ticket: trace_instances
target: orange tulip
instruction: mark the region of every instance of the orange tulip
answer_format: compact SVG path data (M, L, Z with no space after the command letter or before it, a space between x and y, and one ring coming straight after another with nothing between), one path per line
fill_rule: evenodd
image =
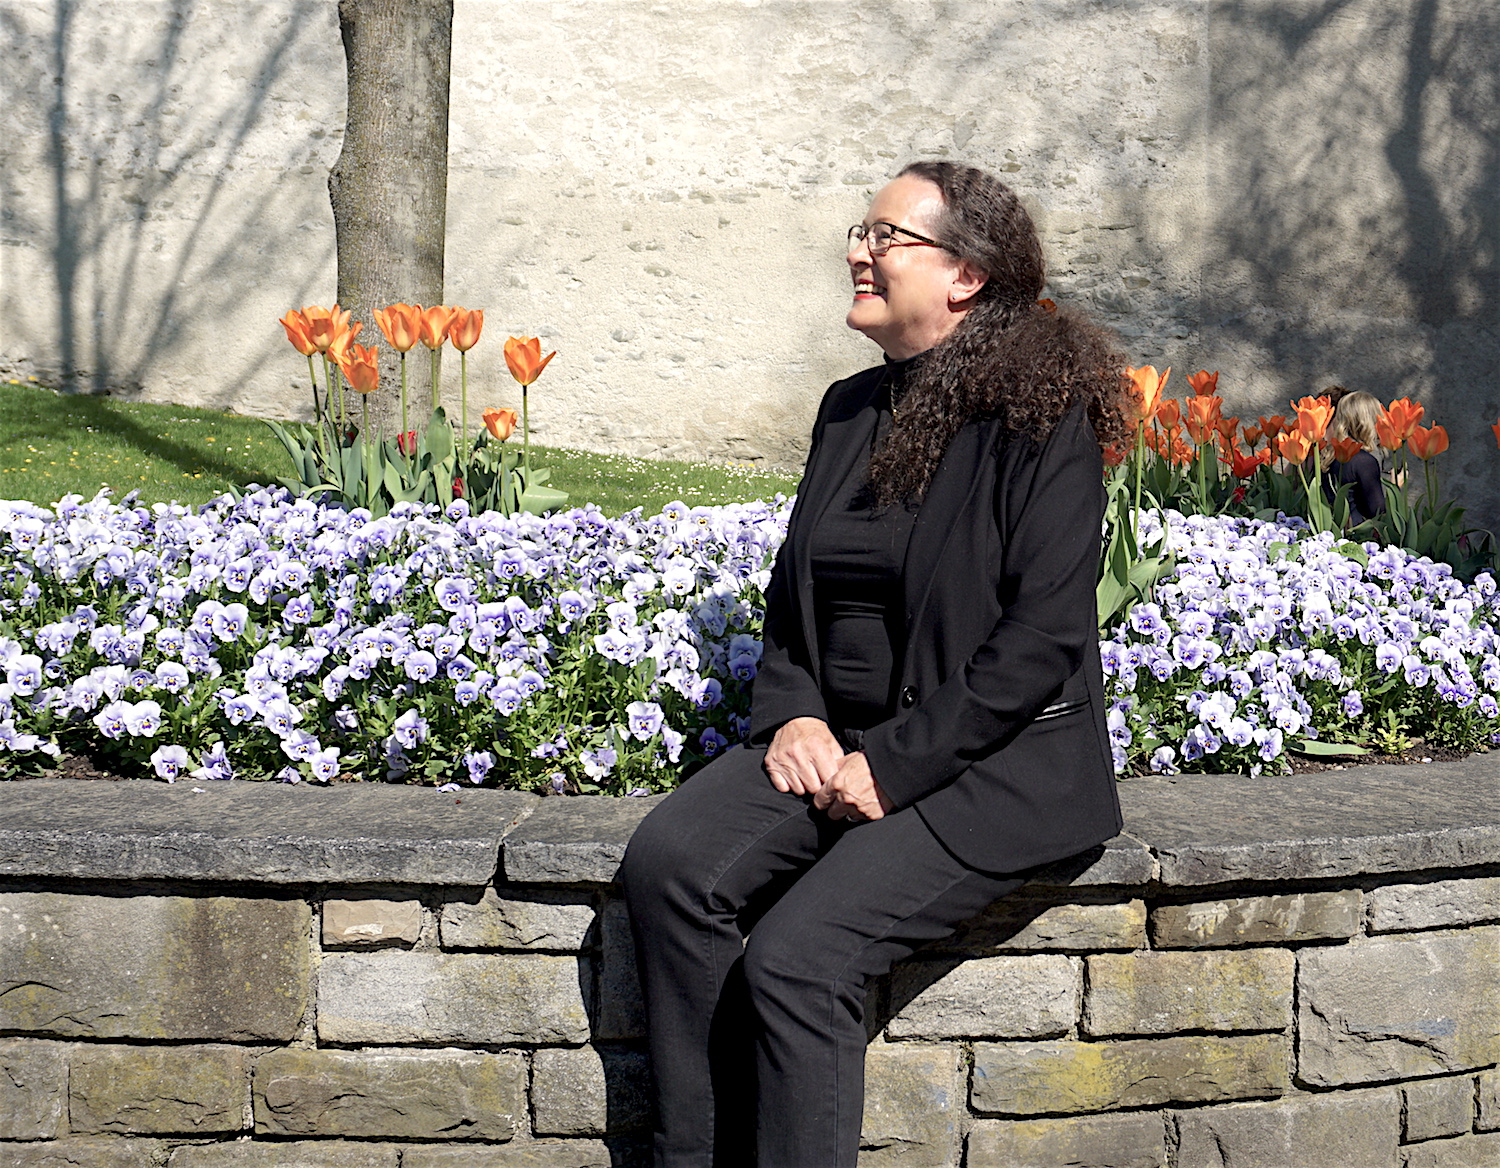
M1188 380L1195 396L1210 396L1217 393L1218 371L1211 373L1200 370L1199 374L1189 375Z
M388 342L398 353L406 353L418 343L421 311L419 306L397 303L374 313L376 322Z
M1196 396L1186 400L1187 412L1184 424L1195 444L1201 445L1209 442L1217 431L1222 403L1222 399L1216 396L1202 397Z
M1257 426L1246 425L1242 431L1242 436L1247 447L1253 451L1263 436L1263 432L1261 428Z
M1335 439L1332 443L1332 449L1336 460L1340 463L1348 463L1363 447L1357 439L1350 437L1345 438Z
M1275 415L1268 418L1262 415L1259 420L1261 431L1269 443L1285 430L1287 425L1285 417L1281 415Z
M1109 468L1116 468L1124 462L1129 452L1129 448L1122 443L1104 447L1101 451L1104 465Z
M290 310L286 317L280 319L290 343L304 356L309 356L318 351L317 343L311 337L309 323L299 310Z
M1425 413L1425 408L1419 403L1414 403L1408 398L1402 398L1392 402L1385 412L1403 439L1408 439L1421 421Z
M375 391L379 384L378 351L374 346L364 346L350 343L337 364L352 388L362 394L368 394Z
M1322 440L1333 415L1334 408L1326 397L1305 397L1294 403L1297 413L1297 428L1311 443L1316 444Z
M1048 298L1038 299L1036 303L1038 307L1048 314L1055 314L1057 310L1057 306L1055 302Z
M1242 479L1251 477L1262 465L1268 465L1274 454L1268 446L1266 449L1257 454L1244 455L1237 450L1231 450L1231 469L1234 476Z
M448 339L455 349L465 352L474 347L480 338L484 316L483 310L471 310L461 307L454 307L452 321L448 330Z
M1137 368L1126 367L1125 375L1131 384L1131 391L1136 401L1139 421L1148 423L1156 414L1161 402L1163 388L1171 372L1170 366L1164 373L1158 375L1154 365Z
M1289 463L1301 466L1317 444L1298 428L1279 435L1275 442L1278 455Z
M326 353L339 335L349 329L350 312L342 311L336 303L331 310L316 305L306 306L300 312L307 325L307 334L317 351Z
M1235 432L1239 426L1239 418L1235 416L1225 418L1221 417L1217 424L1217 428L1224 443L1230 445L1234 443Z
M543 359L539 338L534 337L522 338L510 337L503 348L507 365L513 377L524 387L534 383L557 352L550 353Z
M1181 409L1179 401L1175 398L1162 401L1156 411L1156 421L1165 429L1169 431L1176 429L1180 426L1181 418Z
M363 327L362 322L355 322L335 333L327 348L327 356L336 363L341 364L345 360L350 349Z
M417 306L419 314L418 335L421 342L432 351L440 348L447 338L449 328L451 324L454 310L446 306L432 306L424 310Z
M518 421L518 416L515 410L506 408L502 409L489 408L482 412L483 421L492 436L501 441L507 440L514 430Z
M1492 431L1496 437L1497 446L1500 446L1500 422L1492 424Z
M1449 437L1444 427L1435 425L1429 429L1415 426L1408 438L1409 447L1419 458L1425 461L1449 449Z

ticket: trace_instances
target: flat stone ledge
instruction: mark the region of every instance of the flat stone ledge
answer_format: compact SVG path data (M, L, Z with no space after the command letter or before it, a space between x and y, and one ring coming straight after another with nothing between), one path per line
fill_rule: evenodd
M503 879L513 883L562 884L613 884L630 838L642 819L663 797L611 799L547 798L530 817L506 838L502 859Z
M1490 752L1447 763L1407 765L1378 764L1290 777L1186 775L1170 779L1131 779L1119 785L1127 833L1141 841L1156 857L1163 886L1196 886L1253 881L1310 880L1405 871L1456 869L1500 863L1500 754Z
M496 874L500 841L542 801L527 793L475 790L455 794L381 784L346 784L330 787L240 781L168 784L146 781L30 780L0 783L0 875L90 879L172 879L267 883L487 885Z
M103 879L167 879L278 884L414 884L483 887L499 875L511 884L610 885L634 830L660 798L541 798L527 793L474 790L452 793L379 784L349 784L328 788L252 782L178 783L34 780L0 783L0 877ZM1404 766L1380 764L1285 778L1209 775L1130 779L1119 786L1126 830L1100 846L1042 869L1032 877L1035 889L1086 887L1187 887L1455 870L1500 864L1500 754L1487 752L1454 762Z

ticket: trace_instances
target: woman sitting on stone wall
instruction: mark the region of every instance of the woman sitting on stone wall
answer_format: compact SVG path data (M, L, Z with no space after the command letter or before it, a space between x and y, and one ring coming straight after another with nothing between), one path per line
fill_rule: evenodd
M1120 359L1107 335L1074 313L1037 304L1045 280L1041 250L1029 216L1009 188L978 169L945 162L912 164L880 191L848 241L853 300L846 322L882 347L886 362L833 385L823 397L796 506L767 593L764 657L753 688L752 744L728 752L665 799L633 836L621 873L638 949L659 1107L655 1163L665 1166L757 1164L765 1168L853 1168L862 1120L866 988L870 980L1019 885L1028 870L1099 844L1120 827L1105 715L1094 602L1103 503L1101 447L1127 437Z

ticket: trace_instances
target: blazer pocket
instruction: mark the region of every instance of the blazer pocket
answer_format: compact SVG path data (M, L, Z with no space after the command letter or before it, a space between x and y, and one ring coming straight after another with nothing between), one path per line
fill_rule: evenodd
M1040 722L1053 720L1075 714L1088 708L1090 704L1088 697L1078 699L1058 701L1051 704L1033 718L1032 722Z

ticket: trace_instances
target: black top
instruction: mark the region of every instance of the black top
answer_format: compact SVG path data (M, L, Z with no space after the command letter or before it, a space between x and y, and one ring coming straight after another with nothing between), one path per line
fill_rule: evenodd
M1366 450L1360 450L1347 463L1336 463L1325 472L1325 491L1331 498L1336 487L1343 484L1352 484L1348 496L1351 523L1356 524L1385 511L1385 500L1378 460Z
M814 585L814 609L823 669L823 691L831 725L837 730L863 730L891 716L895 709L898 648L905 640L902 572L915 515L912 506L877 507L868 482L868 464L873 447L886 439L892 424L891 405L893 393L898 403L909 361L890 362L886 383L876 400L878 412L873 442L855 459L810 536L809 547Z

